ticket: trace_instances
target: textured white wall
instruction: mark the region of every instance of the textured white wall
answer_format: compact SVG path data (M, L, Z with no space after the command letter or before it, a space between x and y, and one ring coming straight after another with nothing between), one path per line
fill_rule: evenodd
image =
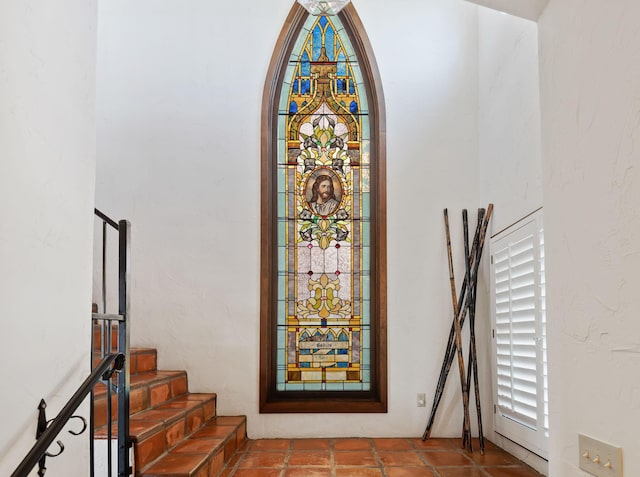
M38 402L45 397L49 417L53 418L89 373L90 305L91 295L91 257L95 160L95 74L97 1L65 0L53 3L25 0L11 1L0 4L0 205L0 262L2 270L0 281L0 315L2 322L0 337L0 379L4 390L0 410L0 475L9 475L34 443ZM60 458L48 460L48 476L86 476L88 467L88 436L74 437L65 432L60 438L68 449Z
M622 446L624 455L624 476L640 476L640 436L637 428L640 421L640 325L637 302L640 285L638 244L640 237L640 192L638 134L640 102L640 3L634 0L607 2L568 0L551 0L539 22L545 219L547 244L550 387L550 476L566 477L585 475L578 468L577 433L583 433Z
M389 414L383 415L258 415L260 142L260 105L267 67L285 17L293 4L292 0L232 2L145 0L134 2L114 0L100 4L98 63L98 140L97 205L115 216L129 218L133 225L133 344L158 347L161 368L188 369L191 391L217 391L221 414L247 414L250 437L279 436L422 435L429 408L416 408L416 392L426 392L430 406L450 325L450 305L441 208L477 208L477 6L446 0L384 2L380 0L354 3L369 34L378 62L387 103L389 292ZM435 431L437 435L459 435L461 424L458 385L451 378Z
M495 211L490 232L495 234L543 205L538 56L538 39L537 24L531 21L497 12L486 8L478 8L479 28L479 191L482 203L495 203ZM483 388L487 412L484 427L491 439L540 471L546 472L546 462L493 432L493 413L489 411L493 402L491 369L490 320L480 321L478 334L486 339L479 339L480 363L484 363ZM479 301L486 316L491 314L488 301L489 245L487 241L483 278L480 284L483 292L479 293Z

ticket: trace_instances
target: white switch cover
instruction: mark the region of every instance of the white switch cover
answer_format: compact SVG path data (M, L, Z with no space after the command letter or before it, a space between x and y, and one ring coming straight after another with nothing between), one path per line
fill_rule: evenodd
M623 477L622 458L622 448L605 443L585 435L579 434L579 468L597 477Z

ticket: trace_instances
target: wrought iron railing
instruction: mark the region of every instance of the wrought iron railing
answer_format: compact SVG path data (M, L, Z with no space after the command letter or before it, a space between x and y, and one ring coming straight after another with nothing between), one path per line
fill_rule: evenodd
M35 443L23 460L10 477L26 477L37 464L39 477L43 477L46 471L46 459L56 457L64 451L64 444L58 439L59 452L52 454L48 450L54 440L71 419L79 419L84 427L78 431L68 430L72 435L80 435L89 427L90 441L90 476L94 477L96 460L94 443L95 437L95 387L102 382L106 389L106 442L107 454L106 471L108 477L113 477L112 452L113 424L112 411L112 394L117 393L117 477L127 477L131 475L130 454L131 442L129 434L130 357L129 330L128 323L130 319L130 223L124 219L117 223L95 208L95 214L102 222L102 274L101 289L102 313L95 311L92 315L91 364L92 372L73 395L57 416L51 420L46 420L46 402L42 399L38 407L39 412ZM107 309L107 280L106 276L107 256L107 231L108 225L118 232L118 313L109 313ZM85 418L73 414L89 393L91 397L90 422L88 427ZM117 331L117 343L113 343L113 331ZM100 338L99 343L95 343L96 331Z
M117 223L96 208L95 215L102 221L101 260L101 281L100 285L101 301L101 314L96 309L92 316L92 334L91 357L92 364L97 360L96 355L105 356L116 350L125 357L123 372L118 374L116 386L111 380L105 381L106 389L106 416L107 476L112 477L112 444L113 432L112 393L117 392L117 477L126 477L132 474L129 451L131 444L129 433L130 356L129 325L130 317L130 239L131 225L127 220L121 220ZM109 227L116 230L118 235L118 313L111 313L107 306L107 243ZM90 477L94 477L96 463L94 443L95 414L95 391L91 391L90 438ZM117 329L117 344L113 343L113 331ZM98 331L99 343L94 343L95 335L94 331Z
M46 457L56 457L64 451L64 444L58 439L59 452L53 455L47 450L68 422L72 419L80 419L84 425L80 431L68 431L74 435L80 435L86 430L87 424L83 417L74 415L74 413L100 379L109 381L115 371L119 371L123 369L125 362L125 357L121 354L107 354L93 370L89 377L83 382L56 417L49 422L46 417L46 404L43 398L38 407L39 411L36 442L10 477L26 477L38 463L38 475L42 477L46 471Z

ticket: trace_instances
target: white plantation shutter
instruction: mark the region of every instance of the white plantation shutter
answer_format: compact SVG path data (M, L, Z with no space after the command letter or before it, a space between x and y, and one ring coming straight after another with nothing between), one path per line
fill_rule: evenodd
M495 416L496 431L536 453L546 458L548 419L546 365L546 322L544 300L544 263L542 215L539 211L493 238L491 242L492 274L494 382Z

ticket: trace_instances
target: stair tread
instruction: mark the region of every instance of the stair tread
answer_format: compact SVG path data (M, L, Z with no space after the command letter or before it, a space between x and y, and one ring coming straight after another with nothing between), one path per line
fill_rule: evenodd
M240 429L246 422L246 416L219 416L211 419L202 428L186 438L167 453L136 474L140 477L203 477L217 474L231 457L245 438L246 429Z
M176 397L171 400L148 409L135 413L130 416L130 436L134 442L138 442L148 437L169 427L174 423L185 418L198 409L202 409L203 413L202 421L209 419L216 408L205 411L209 404L215 403L216 393L195 393ZM99 439L107 437L107 426L105 425L95 430L95 437ZM117 426L115 422L112 426L112 433L117 432Z
M150 385L154 385L179 376L186 376L186 371L149 371L130 376L130 388L132 389L143 386ZM97 397L106 393L107 391L106 386L102 383L97 383L94 389L94 395Z

